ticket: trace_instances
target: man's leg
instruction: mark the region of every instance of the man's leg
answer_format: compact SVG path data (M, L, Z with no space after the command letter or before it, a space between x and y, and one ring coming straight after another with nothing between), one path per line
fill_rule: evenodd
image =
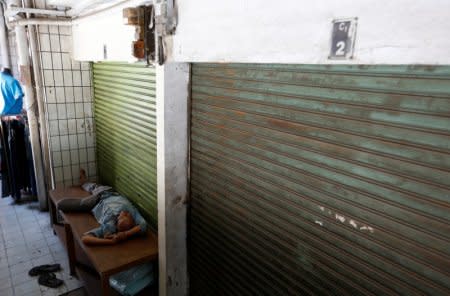
M57 209L66 212L87 212L91 210L97 203L99 199L99 197L95 195L93 195L80 199L68 198L60 200L57 204Z

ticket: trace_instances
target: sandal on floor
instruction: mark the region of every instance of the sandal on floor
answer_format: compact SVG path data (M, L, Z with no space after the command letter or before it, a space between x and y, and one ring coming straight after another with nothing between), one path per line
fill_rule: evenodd
M46 265L42 265L34 267L30 270L28 274L31 276L34 276L39 275L44 273L55 272L60 270L61 268L60 264L44 264Z
M38 283L41 285L52 288L56 288L63 284L63 280L56 278L56 275L53 273L43 273L45 274L41 274L38 279Z

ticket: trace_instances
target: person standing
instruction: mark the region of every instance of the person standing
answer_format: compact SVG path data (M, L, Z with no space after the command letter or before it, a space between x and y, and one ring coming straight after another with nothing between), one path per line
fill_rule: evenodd
M35 196L35 183L34 170L30 162L31 152L31 148L27 134L26 119L23 110L23 101L24 93L20 84L13 76L9 68L2 68L0 74L0 104L1 126L1 138L2 142L1 149L2 198L10 195L17 201L21 200L22 191L29 192Z
M9 68L2 68L0 75L0 104L1 116L12 115L17 115L22 113L23 105L23 100L24 94L19 82L19 81L14 78Z

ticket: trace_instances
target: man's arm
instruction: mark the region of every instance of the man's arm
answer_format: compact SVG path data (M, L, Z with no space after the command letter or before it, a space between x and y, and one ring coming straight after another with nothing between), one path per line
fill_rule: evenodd
M132 228L126 231L115 233L117 234L108 235L103 238L97 237L91 233L86 233L88 234L83 235L82 240L83 243L87 245L113 245L125 240L132 236L133 236L141 232L141 228L138 224Z
M15 79L12 86L12 90L14 95L14 98L16 101L23 98L24 94L24 93L20 84L18 80Z
M84 244L89 245L112 245L117 243L119 241L115 238L113 238L109 235L105 235L105 225L102 225L98 227L89 231L89 232L84 233L81 239Z
M108 238L100 238L95 236L91 234L84 234L82 238L82 242L87 245L113 245L119 242L116 238L113 238L109 236Z

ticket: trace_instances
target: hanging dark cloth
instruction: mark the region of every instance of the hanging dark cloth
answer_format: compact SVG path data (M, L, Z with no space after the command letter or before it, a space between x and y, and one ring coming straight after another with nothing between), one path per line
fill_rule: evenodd
M16 201L20 201L21 197L21 190L36 196L36 188L33 164L30 144L28 134L28 129L25 123L25 118L19 117L16 119L2 120L1 137L1 163L2 185L2 197L12 196Z

